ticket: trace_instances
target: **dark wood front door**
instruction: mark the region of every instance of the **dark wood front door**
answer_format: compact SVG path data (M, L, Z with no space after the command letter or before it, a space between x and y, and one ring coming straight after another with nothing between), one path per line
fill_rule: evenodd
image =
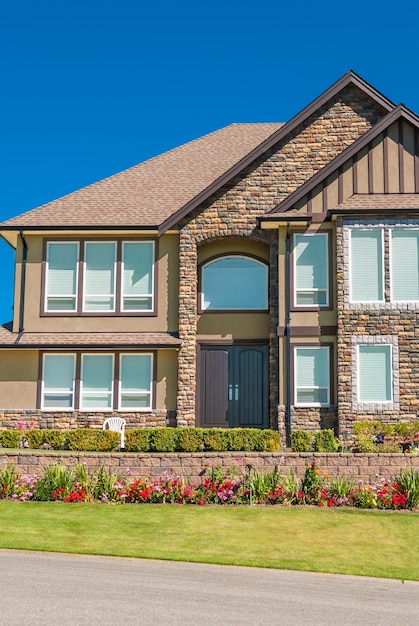
M268 345L231 345L227 346L209 345L201 345L200 350L199 402L199 422L202 427L244 427L269 428L268 391Z

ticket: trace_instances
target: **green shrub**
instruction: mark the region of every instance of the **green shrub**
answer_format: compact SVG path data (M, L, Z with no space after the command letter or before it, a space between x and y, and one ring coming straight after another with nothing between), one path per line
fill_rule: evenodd
M36 490L33 497L34 500L42 501L57 500L63 500L71 491L75 482L75 474L72 469L57 463L58 464L49 465L44 468L41 478L37 483Z
M313 450L316 452L336 452L339 448L339 442L334 433L333 429L323 429L314 433Z
M291 433L291 446L293 452L308 452L311 450L311 446L313 438L313 433L307 431L301 430L297 430Z
M49 444L53 450L59 450L63 449L65 441L65 431L56 430L50 429L52 430L44 430L44 442Z
M176 451L177 447L177 441L179 430L175 428L168 427L166 428L159 428L153 429L151 433L150 446L151 451L156 452L172 452Z
M232 451L247 451L251 450L251 445L250 441L251 437L251 429L240 428L228 429L228 449Z
M65 442L66 449L74 451L111 451L120 446L120 437L119 433L107 430L107 431L90 429L86 428L69 431L66 433Z
M278 432L271 430L259 430L253 429L251 433L251 450L255 451L276 452L279 450L280 442L280 437Z
M177 444L179 451L184 452L194 452L201 451L203 446L203 430L199 428L184 428L178 430Z
M45 431L36 429L32 429L30 430L25 430L24 435L28 443L30 449L38 449L45 441L44 435Z
M21 438L21 432L14 430L5 430L0 432L0 446L6 448L16 448L19 446L19 442Z
M151 429L134 429L125 431L125 452L146 452L150 451L150 445Z
M11 496L13 492L15 483L18 476L16 470L15 466L11 465L7 465L6 467L0 469L0 498L5 498Z
M227 451L229 448L229 430L220 428L211 428L209 429L203 429L203 435L204 449L207 451Z

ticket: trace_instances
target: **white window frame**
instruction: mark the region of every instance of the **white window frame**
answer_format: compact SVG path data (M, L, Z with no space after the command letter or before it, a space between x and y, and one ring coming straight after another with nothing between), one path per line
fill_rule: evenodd
M320 308L328 308L330 299L329 290L330 292L329 267L330 263L329 256L329 233L294 233L293 238L293 250L294 300L294 307L303 309ZM323 238L325 241L325 247L326 283L324 288L300 289L297 286L298 281L297 250L298 240L304 240L309 238ZM326 295L326 302L324 303L298 304L298 293L313 293L324 292Z
M419 228L399 227L393 226L389 228L389 265L390 287L390 301L394 303L414 303L417 307L419 304L419 297L413 300L403 299L399 300L394 297L394 285L395 281L393 279L393 235L392 237L394 231L403 231L407 233L415 232L419 234ZM418 275L419 273L419 267L418 269Z
M209 311L219 312L226 311L240 311L247 312L268 310L268 302L269 298L268 294L269 288L269 268L267 264L259 259L245 254L225 254L209 260L204 263L201 268L201 295L200 308L202 312ZM264 306L237 307L233 306L227 307L212 307L205 303L205 269L211 265L217 262L230 259L231 258L238 258L245 259L263 267L266 271L266 291L264 299Z
M50 240L46 242L45 262L43 274L43 281L44 287L42 316L66 315L93 316L132 316L151 315L155 314L156 298L156 279L155 275L156 269L156 245L153 239L144 240L140 239L112 240L100 239L102 240L74 241L60 241ZM131 243L138 245L148 244L152 246L151 278L151 292L138 297L149 298L150 306L146 308L124 308L124 297L128 297L124 293L124 246ZM99 245L112 244L115 250L113 269L113 292L108 294L91 294L91 297L96 298L102 297L112 299L114 307L100 309L86 308L86 278L87 274L86 257L86 249L89 244ZM49 272L49 245L71 245L77 245L76 279L75 294L64 294L55 296L48 294ZM48 307L48 300L55 297L74 298L74 308L52 309Z
M44 306L44 311L47 313L65 313L69 314L77 312L78 308L78 290L79 274L80 252L80 242L76 241L48 241L46 250L45 273L45 283ZM77 258L75 271L76 273L76 278L75 293L70 295L68 294L62 294L50 295L49 291L50 271L49 266L50 246L52 245L76 245L77 249ZM49 309L49 298L59 299L70 298L74 298L74 307L71 309Z
M90 412L92 411L109 412L114 410L114 400L115 378L115 357L114 353L107 352L101 353L89 352L85 352L80 354L80 384L79 403L81 412ZM110 397L109 407L100 406L96 407L92 406L86 407L83 405L84 387L84 358L92 356L99 357L110 356L112 360L111 390L109 392L99 391L91 391L90 394L95 395L100 395Z
M41 393L41 409L47 411L74 411L75 403L76 370L76 365L77 355L74 353L58 353L60 352L43 353L42 364ZM60 357L58 356L73 357L73 371L72 388L70 392L68 389L59 389L55 388L51 391L45 384L46 361L48 357ZM45 395L69 395L72 399L71 406L67 407L63 406L45 406Z
M120 281L121 285L120 294L120 308L121 312L133 313L140 312L152 312L154 309L155 287L155 242L152 240L123 240L121 248L121 272ZM147 244L152 246L151 278L151 293L143 294L137 297L150 298L150 308L133 308L125 309L125 300L131 296L124 294L124 272L125 268L124 259L124 251L127 244L143 245Z
M82 312L91 314L98 313L114 313L116 310L116 299L117 275L117 241L110 241L102 240L100 241L88 241L84 242L83 251L84 255L83 262L83 277L82 282L83 286L82 305ZM87 272L88 270L86 262L86 252L89 245L101 246L106 245L113 245L114 249L113 276L113 292L104 294L86 294ZM86 301L88 297L97 298L108 298L113 300L113 307L108 309L90 309L86 308Z
M398 335L354 335L351 340L352 344L352 411L381 413L383 411L391 410L400 411L399 363L399 356ZM384 345L389 346L391 369L390 375L391 389L391 400L379 400L375 401L371 400L360 400L359 390L360 386L359 375L359 347L365 345Z
M330 369L331 365L330 350L330 346L318 345L310 345L309 344L302 346L294 346L293 361L294 359L294 405L298 407L326 407L330 406L331 384L331 374ZM298 386L298 360L297 356L299 351L304 351L307 350L319 350L326 351L327 357L327 386L316 386L316 385L304 387ZM298 391L303 389L311 390L322 389L327 389L327 402L298 402Z
M375 227L370 227L356 228L358 229L351 228L349 235L349 299L352 304L359 305L360 303L377 304L381 305L385 303L385 251L384 228L380 226ZM368 300L364 299L360 300L354 300L353 295L353 277L352 273L353 255L352 234L358 232L365 232L367 231L379 231L381 234L381 256L378 260L381 265L381 287L382 299L376 300Z
M153 353L139 352L141 353L124 352L119 354L119 370L118 393L118 410L126 412L135 411L135 412L148 411L152 410L153 400L153 371L154 357ZM142 356L150 358L150 381L149 390L138 389L133 391L124 391L122 387L122 361L124 356ZM147 406L135 407L122 407L123 395L127 396L131 395L134 396L139 394L148 395L149 399L149 402Z
M358 402L365 404L371 403L390 404L393 402L393 365L392 346L389 344L357 344L357 370L358 374L357 379L358 384L357 387L357 392ZM386 348L388 352L390 365L390 371L386 374L388 374L390 385L390 398L386 399L379 398L373 399L365 399L361 398L361 378L360 374L361 358L361 349L367 347L370 349L382 348Z

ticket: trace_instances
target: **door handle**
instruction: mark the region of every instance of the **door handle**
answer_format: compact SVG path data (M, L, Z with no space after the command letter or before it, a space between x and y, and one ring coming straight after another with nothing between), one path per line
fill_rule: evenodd
M232 384L229 384L228 387L228 400L231 401L233 400L233 388Z
M238 401L239 397L239 387L237 383L235 386L235 400Z

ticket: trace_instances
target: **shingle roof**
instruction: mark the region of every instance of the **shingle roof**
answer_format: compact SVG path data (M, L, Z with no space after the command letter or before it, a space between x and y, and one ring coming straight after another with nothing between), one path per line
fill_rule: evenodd
M409 193L403 193L399 194L391 193L387 194L381 193L375 193L373 194L355 194L340 204L331 212L338 213L347 209L354 211L358 210L363 211L374 209L390 210L393 209L415 209L419 210L419 194Z
M96 226L111 227L157 227L236 164L281 127L280 123L233 124L178 147L124 171L44 205L3 222L0 227L75 227L79 228Z
M92 333L83 332L73 333L58 332L48 333L24 332L19 334L11 332L11 324L0 325L0 348L32 348L36 349L45 348L87 348L91 349L98 348L113 348L134 348L139 349L168 348L175 349L179 348L181 343L180 339L168 333L162 332L122 332L116 333L112 332Z

